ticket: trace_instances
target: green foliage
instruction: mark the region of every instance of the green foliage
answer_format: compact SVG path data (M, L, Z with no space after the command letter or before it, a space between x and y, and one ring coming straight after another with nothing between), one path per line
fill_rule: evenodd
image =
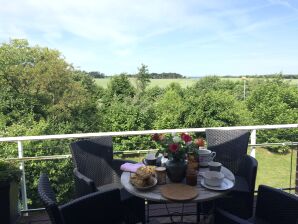
M121 99L125 98L126 97L133 97L135 94L135 90L131 83L130 82L127 76L127 74L123 73L122 74L114 76L113 76L108 84L108 95L107 97L109 101L111 99L109 98L117 97Z
M283 124L298 123L298 91L296 87L290 85L286 82L280 77L277 77L273 79L267 79L255 86L247 100L247 107L252 113L253 118L256 124L262 125L263 124ZM258 132L258 142L269 142L271 143L285 141L293 141L293 136L298 135L298 131L294 129L292 130L280 130L262 131ZM288 149L284 147L270 147L270 150L278 152L283 152Z
M150 81L150 76L148 68L149 67L145 65L143 63L139 69L138 67L138 73L136 75L136 80L137 92L139 93L143 93L148 85L149 85Z
M161 73L150 73L150 78L153 79L179 79L186 78L180 74L171 72L167 73L163 73L165 72Z
M184 121L183 117L185 109L185 103L186 103L182 96L174 90L170 89L165 92L165 93L160 99L155 102L154 106L154 110L156 114L156 119L153 123L153 128L156 129L164 129L179 128L184 127Z
M80 132L90 132L98 130L100 122L98 111L98 100L99 90L92 79L83 72L74 70L71 65L67 64L58 51L36 46L31 47L26 40L13 40L6 44L1 44L0 49L0 124L0 135L7 136L23 136L73 133ZM48 172L53 180L53 185L57 187L57 198L63 201L69 200L73 189L72 166L71 161L57 161L25 162L27 187L29 199L34 207L38 206L37 189L37 182L40 172L44 170ZM64 142L45 141L41 142L24 142L24 156L34 156L64 154L69 154L69 142ZM17 157L17 145L14 143L1 143L0 158Z
M7 182L12 182L14 181L19 182L21 176L21 172L17 163L10 161L5 161L0 159L0 183Z
M188 100L186 111L185 122L186 127L221 127L228 126L247 125L250 120L250 114L246 109L244 103L240 102L232 95L228 91L220 90L207 90L203 93L198 95L194 95L197 93L190 93L186 97Z
M105 74L100 72L94 71L88 73L91 77L96 78L105 78Z

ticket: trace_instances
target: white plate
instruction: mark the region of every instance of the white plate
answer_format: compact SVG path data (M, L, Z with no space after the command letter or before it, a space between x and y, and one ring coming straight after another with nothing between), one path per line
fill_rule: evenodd
M216 186L210 186L206 184L205 183L204 177L201 181L201 185L204 187L209 189L222 191L223 190L227 190L233 187L234 186L234 182L233 182L230 180L226 178L223 179L223 181L220 186L214 187Z
M142 191L150 189L154 187L157 183L157 179L155 177L151 177L152 179L153 184L148 186L142 187L138 187L132 184L135 188Z

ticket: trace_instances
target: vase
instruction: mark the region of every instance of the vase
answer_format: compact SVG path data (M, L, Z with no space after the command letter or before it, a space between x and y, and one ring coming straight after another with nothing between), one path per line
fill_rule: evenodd
M184 179L186 174L187 164L185 160L171 159L166 162L166 171L169 178L172 182L180 182Z

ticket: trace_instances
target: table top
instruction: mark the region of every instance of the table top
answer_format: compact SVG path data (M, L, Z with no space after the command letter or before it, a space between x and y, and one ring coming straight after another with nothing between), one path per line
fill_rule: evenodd
M123 172L121 176L121 183L127 191L136 196L139 197L152 201L163 202L169 202L169 200L165 198L161 195L160 189L162 185L157 185L149 190L143 191L136 189L130 182L130 177L131 173L129 172ZM209 169L207 168L200 168L198 172L197 178L197 188L199 193L197 197L190 201L193 202L200 202L212 200L221 197L227 193L229 192L229 190L219 191L211 190L206 188L201 185L202 176L201 174ZM224 167L221 167L221 172L225 175L225 179L226 178L234 182L235 182L235 177L231 171ZM167 177L167 183L171 183L171 182Z

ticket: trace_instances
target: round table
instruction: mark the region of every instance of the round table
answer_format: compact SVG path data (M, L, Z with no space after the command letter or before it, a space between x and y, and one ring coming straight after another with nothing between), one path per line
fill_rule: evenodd
M142 191L135 188L130 182L130 177L131 173L129 172L123 172L121 176L121 183L127 191L136 196L150 201L165 202L169 202L171 201L167 199L162 196L160 191L160 187L164 185L157 185L154 187L145 191ZM198 172L197 179L198 177L197 182L198 196L190 201L191 202L200 202L212 200L221 197L231 190L231 188L228 190L219 191L211 190L206 188L201 185L202 173L208 170L208 168L200 168ZM230 180L234 183L235 181L235 177L233 173L231 171L224 167L222 167L221 172L226 176L224 177ZM168 178L166 183L171 183Z

